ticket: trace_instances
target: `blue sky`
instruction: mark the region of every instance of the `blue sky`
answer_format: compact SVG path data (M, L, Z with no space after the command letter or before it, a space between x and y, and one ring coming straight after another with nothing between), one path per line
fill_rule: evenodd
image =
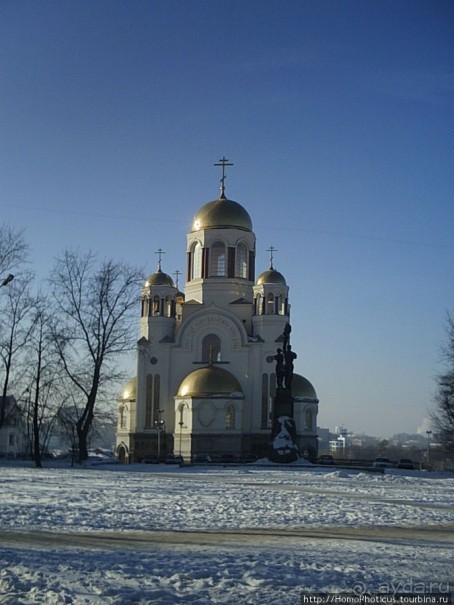
M290 287L292 345L298 356L296 370L311 379L320 399L319 425L332 428L343 423L353 431L381 435L418 429L431 406L445 333L445 314L454 307L453 261L454 247L453 171L454 5L447 1L271 1L267 0L31 1L2 0L0 4L0 202L3 223L25 230L36 272L44 277L65 246L96 250L103 257L122 259L154 272L157 248L164 248L163 269L169 273L185 268L186 233L199 206L217 197L220 173L211 165L224 155L236 165L227 172L227 194L250 212L257 237L257 274L267 268L269 245L276 246L275 265L285 276Z

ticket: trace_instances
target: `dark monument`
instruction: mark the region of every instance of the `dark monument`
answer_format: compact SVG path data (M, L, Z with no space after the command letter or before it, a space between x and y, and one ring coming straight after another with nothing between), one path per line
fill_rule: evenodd
M290 342L291 325L287 322L282 336L283 340L283 349L278 348L276 355L272 356L269 361L276 360L276 374L277 388L273 404L271 439L268 456L269 459L275 462L286 463L293 462L299 458L296 429L293 412L293 398L291 394L291 389L294 367L293 363L297 356L291 349Z

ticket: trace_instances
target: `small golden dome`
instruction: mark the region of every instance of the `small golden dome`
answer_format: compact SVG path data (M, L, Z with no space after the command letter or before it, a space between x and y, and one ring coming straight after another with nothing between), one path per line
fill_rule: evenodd
M264 272L258 277L257 281L257 285L270 284L281 284L286 285L286 282L284 276L273 268L271 267L270 269Z
M308 398L312 399L317 400L316 392L312 384L306 378L301 375L297 374L293 374L292 385L292 393L293 397L304 398Z
M232 228L252 231L252 221L247 211L237 202L222 197L218 199L207 203L198 211L193 220L191 228L192 233L203 229L211 229Z
M125 400L135 400L136 398L136 377L133 377L123 388L121 394L120 399Z
M145 287L160 285L162 285L174 287L174 283L171 277L163 272L159 268L158 271L150 275L147 279L145 283Z
M180 396L196 396L219 395L230 395L234 393L242 393L241 385L238 381L231 373L220 367L210 365L210 366L200 368L187 375L181 383L177 395Z

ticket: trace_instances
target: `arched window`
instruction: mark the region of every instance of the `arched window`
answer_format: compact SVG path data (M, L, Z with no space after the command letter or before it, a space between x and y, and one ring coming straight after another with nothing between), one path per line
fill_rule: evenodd
M191 275L191 279L201 278L202 274L202 247L200 243L196 242L192 249L192 260Z
M280 315L285 315L285 298L283 294L282 293L279 297L279 311L278 311Z
M167 317L171 317L172 315L172 302L170 296L166 296L164 303L164 315Z
M235 273L236 277L238 277L246 279L248 276L248 251L246 245L242 243L237 245L236 256L236 264Z
M148 312L149 302L148 298L146 296L142 298L141 307L141 316L144 317L148 316Z
M214 334L210 334L205 336L202 342L202 361L209 363L221 360L221 343L220 338Z
M226 274L226 253L224 244L221 242L215 242L211 248L210 267L210 276L215 276L224 277Z
M271 292L267 297L267 303L266 314L274 314L274 309L275 299L273 294Z
M155 295L153 299L152 314L155 315L155 316L160 314L160 300L159 296Z
M226 408L226 429L231 429L235 428L235 410L233 404L228 404Z

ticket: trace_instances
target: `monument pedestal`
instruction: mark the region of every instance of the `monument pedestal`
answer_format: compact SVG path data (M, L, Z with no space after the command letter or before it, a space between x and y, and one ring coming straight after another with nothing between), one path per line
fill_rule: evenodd
M271 441L269 449L268 457L271 461L279 463L287 463L295 461L299 458L299 451L297 443L297 438L295 422L293 416L293 400L290 389L278 389L274 399L272 429L271 432Z

